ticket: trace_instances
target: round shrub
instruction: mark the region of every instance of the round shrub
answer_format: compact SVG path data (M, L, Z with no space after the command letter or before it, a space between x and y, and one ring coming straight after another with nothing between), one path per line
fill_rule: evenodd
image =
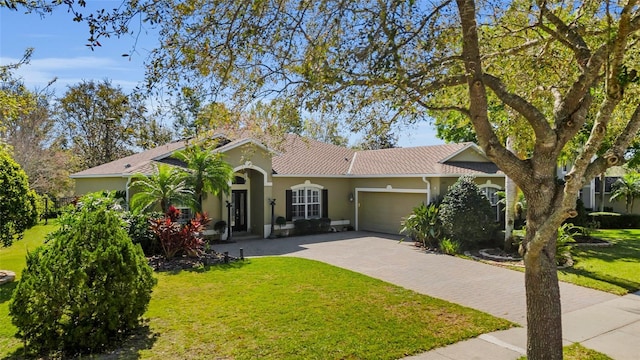
M497 227L495 223L495 213L489 201L481 192L471 176L461 176L449 189L447 193L444 197L440 206L439 217L444 235L454 241L459 243L465 248L474 248L478 243L492 240Z
M25 230L37 223L38 216L37 212L34 208L35 197L35 193L29 189L28 177L19 164L14 161L10 155L8 150L0 143L0 245L10 246L15 237L20 238Z
M97 351L113 343L138 326L150 300L152 289L156 281L140 247L133 244L123 227L123 222L116 212L100 205L80 208L68 217L59 230L51 234L45 244L27 256L27 264L9 306L13 324L18 328L18 336L24 340L29 350L45 354L53 351L71 354Z

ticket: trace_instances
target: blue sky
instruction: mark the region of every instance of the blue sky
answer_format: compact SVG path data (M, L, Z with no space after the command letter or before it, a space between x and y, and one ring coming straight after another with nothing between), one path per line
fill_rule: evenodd
M21 11L13 11L0 7L0 64L12 63L20 59L26 48L31 47L35 49L29 64L23 66L16 73L29 88L44 88L52 79L58 78L52 86L58 95L62 95L68 87L84 80L98 80L108 79L128 92L144 80L144 61L148 52L155 47L157 41L152 32L147 32L143 28L137 41L132 35L120 38L100 39L101 46L92 51L86 46L88 31L85 24L73 22L71 14L61 7L43 18L36 14L25 14ZM399 145L404 147L437 144L443 142L435 137L435 130L424 121L416 126L399 130ZM121 2L114 0L89 0L87 9L111 8ZM130 57L122 57L122 54L130 52L134 45L136 52Z

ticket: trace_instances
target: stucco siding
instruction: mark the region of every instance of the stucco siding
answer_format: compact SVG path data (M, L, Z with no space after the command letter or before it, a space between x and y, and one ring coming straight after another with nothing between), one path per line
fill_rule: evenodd
M83 195L89 193L100 191L126 191L127 178L119 177L105 177L101 178L75 178L75 195Z
M222 220L227 221L227 216L225 211L223 214L222 207L223 202L220 195L216 195L208 194L203 202L203 212L207 213L211 220L211 222L208 227L212 229L215 222Z
M243 167L248 165L257 167L264 170L267 176L267 182L271 182L272 180L271 176L272 172L271 155L262 149L252 144L248 144L230 150L224 153L224 160L230 164L234 168Z

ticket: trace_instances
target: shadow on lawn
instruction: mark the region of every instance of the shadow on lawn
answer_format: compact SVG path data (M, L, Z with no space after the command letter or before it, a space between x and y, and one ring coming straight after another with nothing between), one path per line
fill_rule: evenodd
M102 360L131 359L139 359L141 356L140 351L151 349L160 335L151 331L148 325L144 325L136 330L117 348L111 348L101 354L84 354L73 356L64 356L57 354L52 358L64 358L77 359L86 358ZM25 347L21 347L1 360L37 359L50 358L41 354L36 354L25 352Z
M7 283L3 285L0 285L0 304L4 303L10 300L14 289L17 287L18 282L14 280L14 282Z
M619 261L633 263L640 263L640 240L633 239L613 239L603 238L603 239L611 242L612 246L603 248L597 247L590 248L584 247L576 249L576 253L579 257L594 258L609 262Z
M560 272L573 274L612 284L625 289L626 290L631 293L640 290L640 283L626 279L621 278L604 274L595 273L584 269L574 268L567 268L558 271Z

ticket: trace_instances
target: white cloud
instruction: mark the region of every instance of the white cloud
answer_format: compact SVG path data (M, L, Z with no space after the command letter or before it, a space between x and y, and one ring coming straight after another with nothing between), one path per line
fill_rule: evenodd
M124 67L122 63L110 58L86 56L62 58L57 57L33 59L28 63L18 68L14 73L17 77L21 78L29 88L43 88L56 77L57 79L53 86L59 94L69 85L77 84L83 80L97 80L110 79L114 85L119 85L126 91L132 90L144 76L144 68ZM0 57L0 64L4 65L19 62L18 58Z

